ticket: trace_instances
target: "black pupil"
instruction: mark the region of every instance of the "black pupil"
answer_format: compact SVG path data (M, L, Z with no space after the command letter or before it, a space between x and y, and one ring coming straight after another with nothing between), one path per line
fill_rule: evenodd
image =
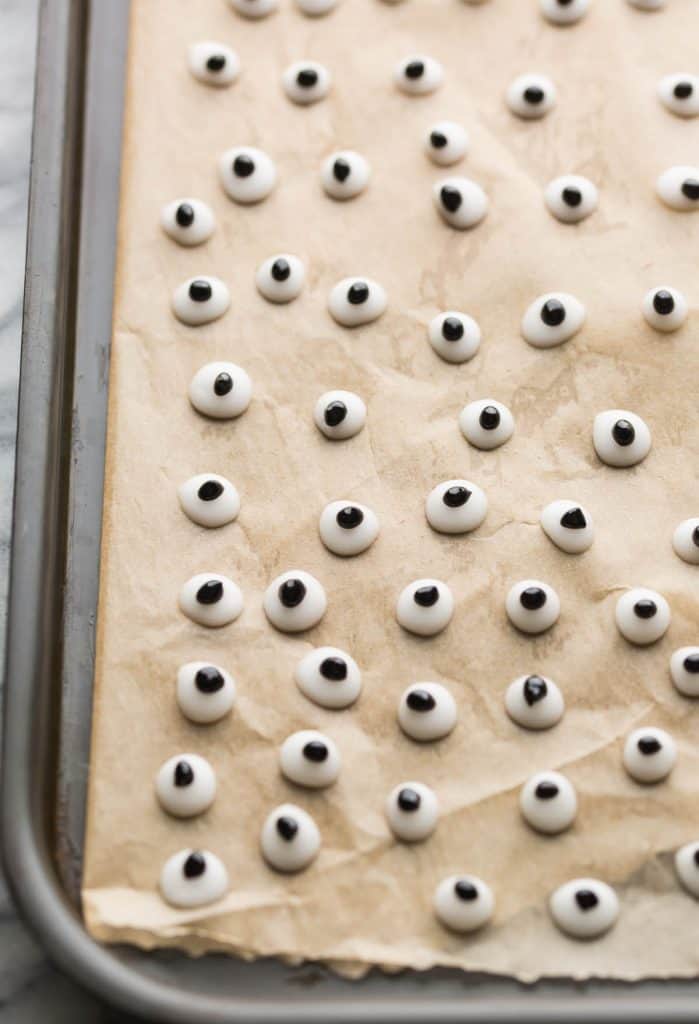
M479 418L479 423L482 429L487 430L494 430L499 426L501 419L500 414L497 408L489 405L484 407L481 412Z
M449 212L455 212L461 206L462 200L462 196L459 190L452 186L443 186L440 191L440 198L443 205Z
M687 99L693 94L693 87L691 83L687 82L680 82L675 85L673 92L676 98L681 99Z
M630 446L635 439L636 434L635 429L631 423L625 419L620 419L614 425L612 429L612 435L615 442L622 447Z
M656 754L662 749L662 746L658 739L654 737L643 737L638 740L637 746L639 750L643 755L648 756Z
M202 302L210 300L212 296L212 288L210 283L205 280L197 279L192 281L189 287L189 296L192 301L197 302Z
M174 771L174 785L179 788L186 787L190 785L194 780L194 773L189 763L185 761L181 761L176 764Z
M561 196L564 202L571 207L576 207L580 205L583 198L582 193L579 189L572 187L567 187L562 190Z
M224 678L219 670L212 666L205 666L197 671L195 678L195 685L200 692L207 694L211 694L217 692L222 689L225 683Z
M456 317L450 316L445 318L442 325L442 334L445 340L450 341L458 341L464 336L464 327L462 322Z
M300 579L289 579L282 583L279 588L278 593L280 601L285 608L295 608L302 602L306 594L306 586Z
M432 710L436 707L436 702L433 696L427 690L421 689L414 689L409 692L406 699L407 706L412 710L418 712L428 712Z
M545 95L544 91L540 87L530 86L525 89L523 94L525 101L533 105L537 105L544 101Z
M530 676L525 681L523 688L523 695L526 702L530 707L547 696L548 688L545 680L537 676Z
M190 854L185 861L183 867L183 874L188 879L193 879L203 875L206 869L206 863L203 854L195 851Z
M446 135L438 131L432 131L430 134L430 142L433 147L437 149L441 149L447 146L448 142Z
M397 801L399 807L403 812L413 813L419 809L421 801L420 795L415 790L406 787L400 790Z
M466 504L471 496L471 492L465 487L461 485L456 485L449 488L444 492L442 500L445 505L450 508L459 508Z
M657 606L655 602L649 599L641 599L634 604L634 611L637 616L642 619L649 619L654 617L657 612Z
M555 783L548 781L541 781L536 787L535 794L538 799L547 800L555 798L559 792L559 788Z
M565 308L559 300L553 299L549 299L543 304L540 315L543 322L548 326L552 327L559 326L565 320L566 314Z
M653 296L653 306L655 311L660 315L668 315L673 312L675 305L673 297L667 290L660 290Z
M691 179L687 179L682 185L681 190L684 196L692 200L699 200L699 179Z
M333 174L336 180L342 183L348 178L351 172L351 168L349 162L344 158L337 158L333 164Z
M219 72L225 67L226 61L225 56L216 54L209 57L206 62L207 69L212 72Z
M229 394L233 387L233 378L227 373L224 372L217 375L215 379L213 388L214 392L219 398Z
M222 598L224 590L223 583L220 581L213 580L205 583L201 586L197 592L196 597L197 602L204 605L211 605L216 603Z
M208 480L201 485L198 491L198 498L203 501L207 502L215 500L220 497L224 490L223 486L220 482L213 480Z
M357 527L362 523L364 516L362 510L354 506L348 506L337 512L336 520L339 526L343 529L352 529Z
M470 902L478 898L478 890L471 882L461 879L455 883L454 888L455 895L461 900L465 902Z
M299 827L296 820L288 816L280 816L276 822L276 828L279 835L286 841L291 841L296 836Z
M406 66L405 71L406 77L412 80L419 79L424 74L425 68L424 62L417 60L409 62Z
M300 71L297 75L297 81L298 85L304 88L310 88L316 85L318 81L318 73L314 69L308 68Z
M699 653L694 653L687 656L684 660L683 665L686 671L691 674L699 674Z
M692 533L692 542L695 546L699 547L699 526L696 526Z
M255 169L255 164L251 157L244 155L239 155L234 159L233 166L233 172L238 177L244 178L252 175Z
M363 282L358 282L351 285L348 290L347 295L348 302L353 305L360 305L367 301L369 297L369 286Z
M346 418L348 410L345 404L340 401L335 401L328 404L324 411L324 420L327 425L333 427L337 426Z
M288 279L291 273L291 268L289 262L283 258L279 258L274 261L271 270L271 275L274 280L278 282L282 282Z
M414 599L415 603L422 607L431 607L438 601L439 595L438 587L429 585L417 589L414 593Z
M590 890L578 890L575 895L575 899L577 904L581 910L586 911L594 908L599 902L598 896Z
M520 595L520 603L526 610L533 611L538 610L543 607L546 602L546 594L544 590L538 587L528 587L523 590Z
M194 210L190 204L186 203L181 203L177 208L175 218L177 223L180 227L187 228L193 223L195 217Z
M327 760L328 756L328 749L325 743L317 740L313 740L306 743L303 748L303 754L306 759L315 763L321 763Z
M326 679L333 681L342 681L346 679L348 673L347 666L344 660L335 656L326 658L322 661L319 667L320 674Z
M584 529L587 525L585 516L581 508L575 508L567 511L561 518L560 523L564 528L571 529Z

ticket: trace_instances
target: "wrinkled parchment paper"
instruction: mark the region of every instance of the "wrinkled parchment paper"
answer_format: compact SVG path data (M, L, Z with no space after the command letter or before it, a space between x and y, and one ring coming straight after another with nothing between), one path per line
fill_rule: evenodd
M366 0L344 0L329 18L309 20L284 0L280 14L247 23L220 1L135 0L133 14L111 394L98 655L84 906L94 936L142 945L320 959L347 967L452 965L532 979L542 975L688 976L699 968L699 912L673 878L672 851L699 836L699 708L671 687L667 663L674 648L699 641L699 571L676 558L669 542L676 523L697 512L699 317L696 267L699 219L665 209L654 196L654 178L667 166L699 159L698 125L670 116L654 97L660 75L694 66L699 15L695 0L675 0L660 14L642 14L620 0L596 0L587 19L571 30L542 22L533 0L495 0L478 8L453 0L412 0L397 6ZM492 211L479 228L462 234L443 225L432 207L431 184L443 174L421 152L421 138L433 120L462 120L472 137L468 159L458 169L484 185ZM601 941L581 944L558 935L546 914L547 895L560 883L583 873L617 886L622 908L618 926ZM171 910L157 896L158 873L165 858L186 846L209 848L227 863L233 888L222 904L194 911ZM307 807L322 828L322 852L312 868L292 879L270 872L258 853L258 831L269 809L287 799ZM364 690L357 707L338 713L318 709L298 692L291 676L298 658L320 643L349 649L363 668ZM328 590L329 613L311 634L292 638L273 631L260 610L263 590L275 575L293 566L315 573ZM156 804L151 780L164 759L183 751L204 754L218 773L218 796L210 812L189 822L170 819ZM498 907L493 925L471 939L448 935L433 919L430 900L437 881L456 871L474 872L494 886ZM196 728L179 714L174 679L179 664L201 658L221 663L235 674L240 696L230 719ZM250 411L236 422L208 422L190 409L185 392L193 372L212 359L231 359L249 370L256 389ZM577 787L581 804L575 827L555 839L534 835L518 817L518 789L531 772L561 768ZM276 750L290 731L316 726L337 741L344 761L339 783L326 792L304 792L280 778ZM419 746L399 733L394 711L405 685L428 678L445 682L459 703L459 726L443 743ZM438 481L457 475L479 482L491 500L488 518L477 534L439 537L424 522L423 498ZM520 339L519 318L536 295L551 289L574 292L588 307L588 325L571 343L539 352ZM596 411L628 407L648 420L654 447L645 463L628 471L604 468L591 450L591 424ZM275 158L280 181L270 200L250 209L230 203L217 182L216 158L232 144L258 144ZM185 620L176 604L181 583L207 569L228 573L244 589L245 611L234 625L210 632ZM396 595L408 581L429 574L453 587L457 611L447 632L426 641L403 633L392 617ZM425 844L406 847L391 840L381 810L388 789L411 778L434 786L442 806L441 826ZM511 678L530 671L548 674L564 689L568 713L553 731L530 735L507 720L502 697ZM341 497L365 502L381 516L381 537L365 555L344 561L323 549L316 528L324 503ZM210 470L229 476L243 495L238 523L211 532L193 525L179 509L175 488L190 475ZM674 616L667 637L651 649L632 648L614 629L614 602L629 585L648 585L666 594ZM623 737L641 724L664 726L678 739L679 761L668 783L643 788L620 767ZM555 585L563 602L560 623L540 639L518 635L506 622L503 596L514 581L532 575ZM351 332L336 325L325 310L330 286L350 273L372 276L389 291L389 309L379 322ZM170 293L185 277L219 275L231 286L232 307L222 321L195 329L180 325L169 312ZM555 550L537 524L541 507L561 496L584 502L596 520L596 543L580 558ZM516 416L516 435L503 449L481 453L467 446L456 424L463 403L484 396L504 401ZM483 327L482 351L466 366L443 364L426 343L426 324L449 307L472 313ZM311 414L317 395L333 386L356 390L368 402L368 426L348 443L330 444L314 427ZM544 183L565 171L586 174L601 187L599 212L578 227L560 225L543 208ZM211 241L197 249L178 248L157 226L161 205L184 194L210 202L219 224ZM345 205L326 199L317 181L321 159L340 146L366 154L374 172L368 193ZM303 295L289 307L270 306L254 290L254 270L265 257L286 250L300 255L309 270ZM207 38L230 43L241 55L243 74L234 87L217 91L194 81L185 66L188 43ZM560 90L557 109L541 123L520 122L505 109L502 92L516 73L549 72ZM335 75L331 97L310 108L293 107L280 90L280 72L298 58L319 58ZM682 289L691 304L689 323L675 335L654 334L639 314L645 290L662 283ZM418 50L444 61L446 84L429 98L407 98L391 86L393 64Z

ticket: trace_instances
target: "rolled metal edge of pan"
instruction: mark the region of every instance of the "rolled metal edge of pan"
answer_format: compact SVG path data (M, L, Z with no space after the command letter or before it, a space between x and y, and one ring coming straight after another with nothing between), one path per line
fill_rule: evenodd
M176 1024L217 1024L260 1021L408 1024L419 1021L508 1022L582 1021L696 1022L696 1000L686 988L653 995L637 990L604 995L557 989L522 990L518 995L478 997L477 989L456 999L432 999L426 985L424 998L370 998L359 986L351 996L347 989L332 999L291 1001L285 992L253 1001L205 995L159 981L121 959L118 950L103 947L89 937L59 877L54 857L54 819L63 626L72 433L72 387L76 315L87 325L100 312L108 332L111 318L111 286L94 298L102 306L95 310L80 292L81 275L87 273L78 256L83 137L88 161L100 121L100 96L122 97L129 0L42 0L28 235L5 686L2 776L2 851L7 878L18 908L58 967L99 997L129 1013ZM120 133L104 123L99 140L101 169L106 159L118 175ZM116 198L110 231L116 238ZM88 206L98 200L88 189Z

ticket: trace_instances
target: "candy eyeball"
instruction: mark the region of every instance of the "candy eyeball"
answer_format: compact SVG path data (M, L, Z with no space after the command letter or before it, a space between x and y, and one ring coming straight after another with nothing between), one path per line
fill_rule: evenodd
M225 477L215 474L201 474L191 478L179 487L178 494L181 506L186 515L196 524L210 528L219 527L235 520L240 510L240 500L237 490Z
M329 551L342 556L351 556L359 554L372 545L379 533L379 521L374 512L366 506L345 501L334 501L325 506L320 518L319 531L322 542Z
M319 831L312 817L300 807L292 804L282 804L272 811L264 823L261 834L261 849L264 858L271 867L278 871L288 873L296 872L304 869L314 860L320 849L321 839Z
M648 292L643 301L643 314L648 324L657 331L670 332L677 330L685 323L688 313L687 303L683 295L675 289L668 287L658 287Z
M465 177L452 177L438 181L433 188L433 197L436 208L446 223L455 228L461 230L472 228L481 222L488 212L488 198L479 184Z
M171 815L183 818L196 816L207 810L213 802L216 792L216 779L212 768L208 761L198 755L184 754L174 756L164 763L157 774L155 782L156 795L161 807Z
M480 346L481 340L481 334L480 327L474 319L464 313L449 311L438 315L431 320L428 329L428 339L435 352L445 361L456 364L465 362L473 358Z
M444 738L452 732L457 722L457 709L454 699L446 687L438 683L427 682L415 684L407 688L401 697L398 708L398 723L405 734L416 741L427 742Z
M192 662L184 665L178 670L176 687L177 701L180 709L187 719L198 724L210 724L219 720L229 713L234 704L236 691L234 679L224 669L207 662Z
M235 11L250 19L256 19L264 17L277 10L279 4L279 0L228 0Z
M640 10L649 11L654 11L662 9L666 5L666 0L626 0L630 5Z
M617 409L599 413L595 418L593 426L593 443L597 454L601 461L610 466L617 468L625 468L633 466L645 459L651 449L651 437L649 429L643 420L632 412Z
M321 170L321 183L324 190L329 197L339 200L344 200L354 198L364 191L368 184L370 176L370 167L368 162L363 156L356 152L348 150L333 152L323 163Z
M387 305L387 296L381 285L367 278L347 277L334 286L329 295L328 308L331 315L339 324L349 327L364 325L375 320L383 314Z
M524 340L533 347L545 349L555 347L568 341L583 327L586 317L586 311L584 305L573 294L554 292L541 295L526 310L521 323L521 330Z
M312 575L301 570L291 570L277 577L266 590L263 601L263 607L266 615L271 624L280 631L293 633L304 631L313 627L322 619L327 607L327 600L324 588Z
M678 878L685 889L692 895L699 898L699 842L692 842L684 846L677 851L675 857L675 867Z
M225 867L218 857L208 851L185 849L175 854L166 861L162 869L159 882L160 894L169 905L179 908L192 908L207 905L221 899L229 889L229 878Z
M560 721L565 709L564 699L558 686L550 678L537 675L519 676L512 682L506 691L505 706L508 716L518 725L531 730L544 730L552 727Z
M240 204L249 204L256 203L266 198L275 187L277 174L274 163L266 153L254 147L234 147L223 153L219 160L219 175L224 190L233 201Z
M577 811L577 797L574 787L567 778L559 773L552 771L535 774L527 781L520 792L520 810L525 821L536 831L549 835L557 834L569 828L574 822Z
M439 484L429 494L426 501L426 516L430 526L438 532L446 534L460 534L470 532L478 528L484 521L488 508L488 502L485 494L478 486L467 480L461 479L452 479Z
M482 927L492 918L494 907L494 899L491 888L480 879L471 875L456 875L444 879L438 886L435 892L433 902L435 915L442 925L456 933L469 933Z
M215 221L213 213L210 207L200 200L192 198L181 198L173 201L165 206L161 213L161 226L170 238L184 246L195 246L201 244L210 238L215 228Z
M509 409L501 403L491 399L482 399L467 404L460 413L459 420L460 429L468 442L474 447L484 450L492 450L504 444L511 438L514 431L514 419Z
M519 76L512 81L507 90L506 101L509 108L518 117L529 120L540 119L555 107L557 96L555 86L551 79L544 75L533 73L528 73Z
M434 124L426 135L424 144L426 153L435 164L442 166L447 166L455 163L462 159L467 152L468 144L468 136L466 131L460 123L449 121L443 121Z
M252 392L252 384L247 372L235 364L221 361L208 363L201 367L193 377L189 387L189 399L193 407L201 414L216 419L228 419L237 417L247 410L250 403Z
M557 500L546 506L541 513L540 521L542 528L551 541L560 549L566 553L577 554L587 551L592 545L594 537L594 528L592 519L589 513L578 503L566 500Z
M574 938L591 939L600 936L609 930L617 921L619 910L618 899L613 889L605 883L592 878L579 878L568 882L556 889L549 899L549 908L553 921L562 932Z
M689 697L699 697L699 646L687 646L679 649L673 653L670 663L670 671L673 684L682 695Z
M394 70L394 80L399 89L405 93L413 95L424 95L435 91L442 84L444 75L442 65L434 59L428 56L416 55L401 61Z
M295 670L295 680L300 691L309 699L318 705L327 709L335 710L347 708L357 700L361 691L361 673L356 661L344 651L333 647L320 647L311 651L301 659Z
M546 583L536 580L525 580L517 583L510 589L506 599L506 612L512 624L520 631L531 634L539 634L551 628L558 620L560 613L560 600L555 590Z
M193 44L189 47L188 58L189 68L193 76L199 80L209 85L220 86L228 86L236 80L240 72L240 63L238 55L230 47L216 42L205 41Z
M333 741L321 733L314 730L303 730L290 735L284 742L280 750L280 765L282 773L290 782L309 788L324 788L330 786L337 780L340 769L340 755Z
M302 262L298 257L288 254L280 254L269 258L262 263L256 273L255 281L257 289L263 297L272 302L282 304L287 303L298 297L303 287L305 278L305 270Z
M364 403L360 397L352 392L341 390L325 392L317 401L314 411L314 421L319 430L327 437L333 440L345 440L354 436L360 432L365 424L367 411Z
M598 203L598 191L595 185L587 178L577 175L565 175L552 180L546 187L544 193L545 203L550 213L558 220L565 223L577 223L586 218L596 210Z
M185 583L180 591L179 602L180 608L185 615L199 625L215 628L229 624L239 617L243 609L243 599L241 590L234 582L225 576L215 573L202 573L194 576Z
M416 782L406 782L397 786L388 796L385 809L389 826L395 837L406 842L417 842L425 840L433 833L437 825L439 814L439 806L435 793L426 785Z
M677 73L664 76L658 84L657 92L661 103L671 112L681 117L693 117L699 115L699 76L691 73Z
M690 564L699 565L699 516L682 521L674 531L672 543L675 553L684 561Z
M662 173L657 180L656 188L659 197L668 207L681 212L699 210L699 166L674 166Z
M282 84L287 97L295 103L302 105L309 105L326 97L329 91L331 83L331 77L327 69L320 63L313 61L299 61L290 65L282 75Z
M337 6L338 0L295 0L297 6L302 13L312 17L321 16L328 13Z
M419 579L405 587L398 598L396 609L397 621L404 629L416 635L425 636L435 635L445 629L453 617L454 603L452 593L448 586L440 581L432 579Z
M216 320L225 314L230 305L230 295L228 287L220 279L210 276L206 277L202 276L185 281L175 291L172 298L172 310L177 319L188 326L199 326Z
M549 22L559 25L569 25L577 22L588 12L589 0L539 0L542 14Z
M658 728L645 727L634 731L627 737L623 752L623 764L629 775L636 781L647 784L660 782L668 776L676 763L677 751L675 742L667 732Z
M645 588L634 588L623 594L617 602L615 615L617 627L624 638L637 645L643 646L654 643L664 635L670 625L671 615L668 603L664 597L656 591Z

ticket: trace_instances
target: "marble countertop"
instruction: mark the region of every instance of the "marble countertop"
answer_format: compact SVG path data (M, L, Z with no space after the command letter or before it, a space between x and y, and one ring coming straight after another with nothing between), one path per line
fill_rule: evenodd
M0 163L0 658L4 659L7 581L14 461L14 445L19 364L27 205L38 0L0 0L0 138L2 145ZM0 1024L77 1024L95 1024L125 1019L104 1008L59 974L47 961L39 947L15 915L7 889L0 878Z

